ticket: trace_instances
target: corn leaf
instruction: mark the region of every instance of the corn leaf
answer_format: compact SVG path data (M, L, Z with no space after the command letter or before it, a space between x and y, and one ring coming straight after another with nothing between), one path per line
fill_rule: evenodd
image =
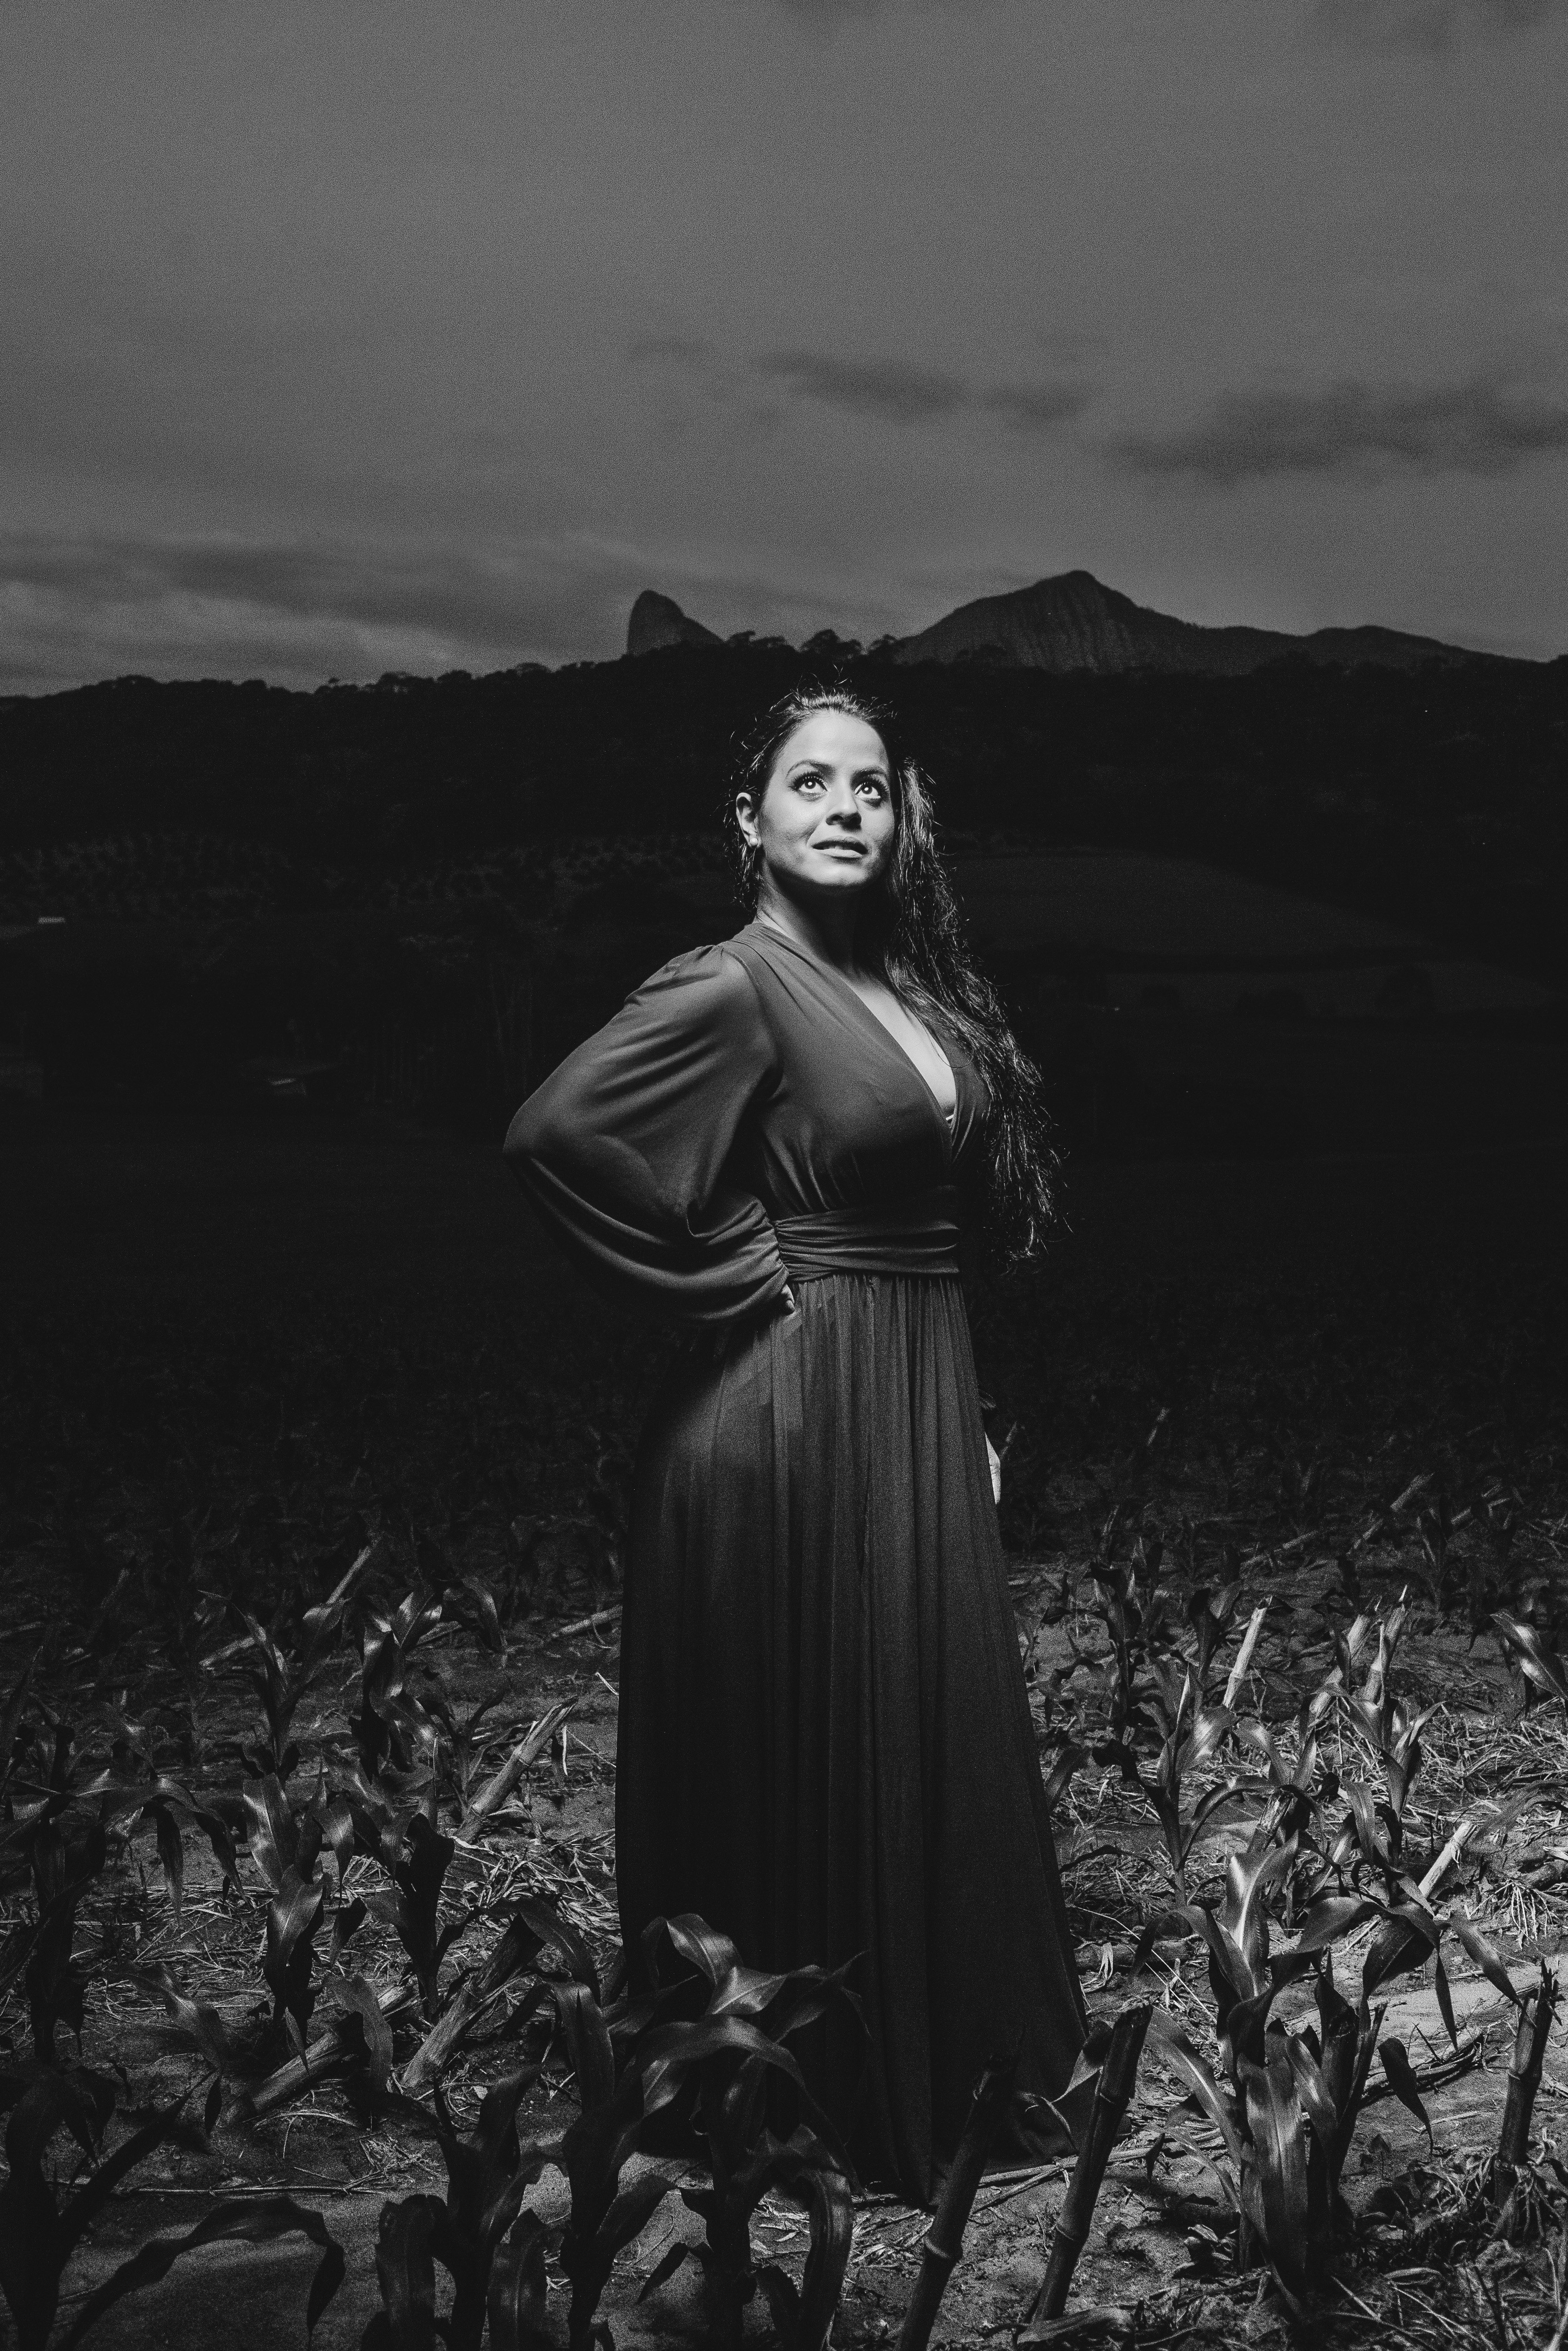
M1509 1656L1517 1666L1526 1683L1546 1695L1568 1701L1568 1665L1547 1645L1538 1629L1498 1612L1490 1619Z
M1220 2134L1228 2152L1239 2171L1243 2159L1242 2141L1233 2104L1221 2088L1213 2070L1196 2050L1183 2030L1164 2008L1153 2009L1147 2035L1158 2060L1188 2085Z
M341 2283L345 2267L342 2249L330 2235L320 2213L300 2207L285 2196L222 2203L183 2236L154 2240L115 2271L82 2306L60 2340L57 2351L71 2351L104 2312L129 2293L161 2280L182 2255L220 2240L264 2243L291 2233L300 2233L323 2250L313 2279L307 2311L307 2332L310 2335Z
M1448 1923L1467 1952L1489 1981L1516 2007L1521 2005L1520 1996L1513 1987L1505 1964L1496 1948L1474 1923L1462 1913L1451 1913Z
M222 2077L234 2070L237 2054L219 2011L212 2004L193 2000L184 1991L173 1970L165 1962L138 1972L134 1980L154 1993L162 2002L174 2024Z
M1393 2037L1379 2043L1378 2053L1390 2085L1397 2098L1420 2122L1427 2132L1430 2145L1432 2137L1431 2126L1405 2045Z
M1249 2159L1241 2174L1244 2203L1261 2237L1277 2275L1289 2291L1299 2293L1306 2283L1310 2248L1310 2204L1307 2164L1301 2129L1303 2116L1291 2069L1281 2073L1242 2061L1242 2085L1249 2135Z
M434 2196L419 2195L382 2205L378 2231L376 2267L383 2308L362 2338L366 2351L374 2344L383 2351L434 2351L438 2338L434 2309L435 2288L433 2239L444 2216L442 2205Z
M486 2298L491 2351L555 2351L546 2323L548 2283L545 2262L548 2231L536 2213L527 2212L519 2216L496 2254L492 2263Z
M1331 2163L1340 2119L1335 2102L1320 2068L1301 2037L1287 2032L1273 2036L1291 2067L1300 2102L1310 2120L1326 2163Z
M1356 1928L1367 1919L1382 1913L1383 1906L1366 1897L1329 1894L1318 1896L1302 1916L1296 1949L1301 1952L1315 1952L1325 1949Z

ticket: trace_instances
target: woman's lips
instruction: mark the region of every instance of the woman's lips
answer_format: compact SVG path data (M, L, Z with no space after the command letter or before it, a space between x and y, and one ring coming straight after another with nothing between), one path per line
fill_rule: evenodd
M845 853L859 858L866 854L865 844L850 841L831 841L817 844L821 853L835 854Z

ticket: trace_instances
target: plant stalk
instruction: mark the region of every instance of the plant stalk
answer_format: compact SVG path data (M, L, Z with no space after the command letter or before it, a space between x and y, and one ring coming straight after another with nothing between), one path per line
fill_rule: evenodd
M538 1938L523 1922L516 1919L499 1938L488 1959L461 1981L448 2004L399 2077L404 2094L413 2097L442 2074L466 2032L538 1948Z
M1132 2095L1151 2014L1149 2002L1124 2009L1117 2019L1102 2068L1084 2139L1053 2232L1045 2273L1018 2342L1022 2346L1041 2340L1048 2323L1062 2315L1076 2263L1087 2237L1112 2148Z
M335 2032L329 2031L308 2044L304 2057L292 2059L247 2093L244 2093L235 2110L235 2118L248 2120L277 2109L323 2079L331 2079L331 2061L340 2054L340 2044ZM383 2014L390 2022L413 2005L414 1996L411 1987L398 1985L377 1996Z
M455 1832L458 1842L472 1842L486 1820L511 1794L532 1762L547 1749L559 1728L576 1708L576 1697L555 1706L535 1723L498 1771L476 1796Z
M1558 1998L1557 1979L1542 1961L1540 1984L1532 1997L1521 2005L1502 2122L1492 2175L1493 2202L1502 2205L1512 2191L1518 2174L1528 2159L1534 2104L1542 2078L1545 2052Z
M1423 1896L1430 1898L1445 1876L1465 1848L1479 1824L1475 1820L1466 1817L1459 1822L1435 1861L1420 1881L1419 1890Z
M1239 1649L1229 1674L1221 1703L1224 1709L1233 1708L1250 1667L1252 1657L1257 1646L1269 1604L1266 1600L1256 1606L1250 1618Z
M947 2282L961 2255L964 2231L970 2215L985 2162L1009 2105L1021 2053L1021 2038L1009 2056L989 2060L975 2092L969 2116L942 2191L936 2215L923 2241L921 2270L899 2335L898 2351L925 2351Z

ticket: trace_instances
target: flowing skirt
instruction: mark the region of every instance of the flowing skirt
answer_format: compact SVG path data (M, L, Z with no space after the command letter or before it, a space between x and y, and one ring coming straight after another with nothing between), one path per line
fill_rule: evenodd
M847 2013L810 2028L789 2043L864 2177L925 2203L957 2141L983 2063L1024 2035L1019 2086L1056 2094L1067 2082L1085 2026L995 1516L967 1317L957 1280L837 1272L800 1285L798 1311L734 1332L718 1363L695 1349L647 1423L639 1452L622 1627L617 1802L618 1874L622 1929L634 1963L648 1918L693 1909L732 1937L747 1962L773 1969L859 1958L850 1980L862 2000L866 2032Z

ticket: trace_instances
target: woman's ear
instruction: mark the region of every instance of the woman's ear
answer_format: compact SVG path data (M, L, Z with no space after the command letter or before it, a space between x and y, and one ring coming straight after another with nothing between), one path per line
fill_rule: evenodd
M742 838L749 847L758 846L759 838L755 804L750 791L741 791L736 795L735 807L737 824Z

